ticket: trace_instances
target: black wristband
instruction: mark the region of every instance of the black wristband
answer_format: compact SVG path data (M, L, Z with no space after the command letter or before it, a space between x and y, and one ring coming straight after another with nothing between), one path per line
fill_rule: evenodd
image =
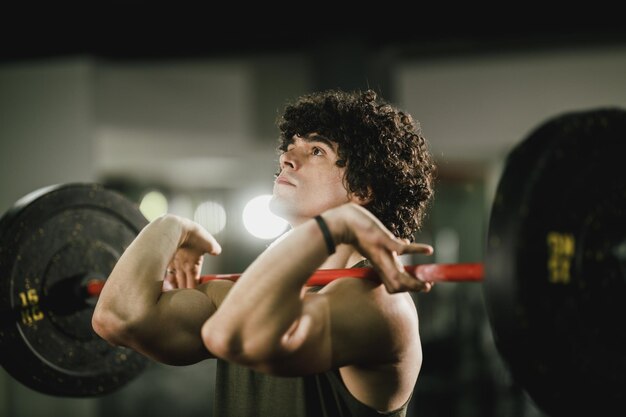
M325 221L321 216L322 215L318 215L314 217L321 230L328 250L328 255L334 254L336 247L329 229Z

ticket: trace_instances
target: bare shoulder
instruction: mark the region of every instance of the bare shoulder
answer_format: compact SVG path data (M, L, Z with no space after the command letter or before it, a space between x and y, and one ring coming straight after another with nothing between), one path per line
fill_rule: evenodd
M332 329L335 341L344 340L346 344L357 343L353 348L362 351L354 357L362 357L363 363L378 364L398 363L404 358L407 352L420 347L418 317L414 301L408 292L392 294L388 293L383 285L369 280L349 278L342 278L334 281L319 292L328 298L331 312ZM368 356L373 351L367 347L380 347L373 358Z
M414 301L409 293L389 294L382 285L369 281L345 278L334 281L320 293L328 296L331 314L330 318L332 338L334 363L340 368L340 373L344 383L353 396L362 402L379 410L391 410L396 409L405 403L411 395L421 367L422 355L417 313Z
M354 304L362 306L364 308L371 308L375 310L382 316L392 320L407 320L408 325L417 324L417 314L414 301L408 292L390 294L382 284L370 280L355 278L344 278L335 280L321 290L319 294L325 294L332 298L337 298L342 300L341 304L348 305Z

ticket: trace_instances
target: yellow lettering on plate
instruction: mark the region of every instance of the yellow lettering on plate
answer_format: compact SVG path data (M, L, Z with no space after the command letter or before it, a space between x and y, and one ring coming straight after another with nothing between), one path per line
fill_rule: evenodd
M573 234L569 233L549 232L547 236L548 253L547 266L549 281L552 283L568 284L571 279L571 265L574 254L575 246L575 239Z

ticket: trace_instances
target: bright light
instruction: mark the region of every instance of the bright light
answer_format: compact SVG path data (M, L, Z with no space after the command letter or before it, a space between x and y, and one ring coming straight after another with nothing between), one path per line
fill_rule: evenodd
M275 215L270 211L269 206L271 195L260 195L250 200L246 205L243 211L243 222L246 229L255 237L263 239L271 239L280 235L286 228L288 224L285 220Z
M158 191L151 191L146 194L142 199L139 208L142 213L148 221L151 221L166 213L168 209L168 202L166 198L163 194Z
M194 215L194 220L200 224L212 234L217 234L225 227L226 221L226 213L224 207L219 203L212 201L207 201L200 204L196 209Z

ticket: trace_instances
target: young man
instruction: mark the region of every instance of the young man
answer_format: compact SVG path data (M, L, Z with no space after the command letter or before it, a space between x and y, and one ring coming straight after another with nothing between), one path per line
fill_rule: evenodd
M304 96L286 108L281 120L280 169L275 181L272 209L289 221L293 229L259 256L243 273L237 283L216 280L196 286L204 254L218 255L222 248L199 224L169 214L150 223L121 256L100 295L93 319L95 332L113 344L128 346L156 360L170 364L189 364L213 357L218 358L215 404L215 416L358 416L404 416L422 363L417 312L408 291L429 291L432 285L406 273L397 256L410 253L433 253L430 246L410 242L419 227L431 194L434 166L415 120L379 99L373 91L350 93L331 91ZM315 269L360 267L367 261L379 273L378 281L350 278L350 273L322 288L309 288L304 285ZM179 289L162 292L164 281Z

